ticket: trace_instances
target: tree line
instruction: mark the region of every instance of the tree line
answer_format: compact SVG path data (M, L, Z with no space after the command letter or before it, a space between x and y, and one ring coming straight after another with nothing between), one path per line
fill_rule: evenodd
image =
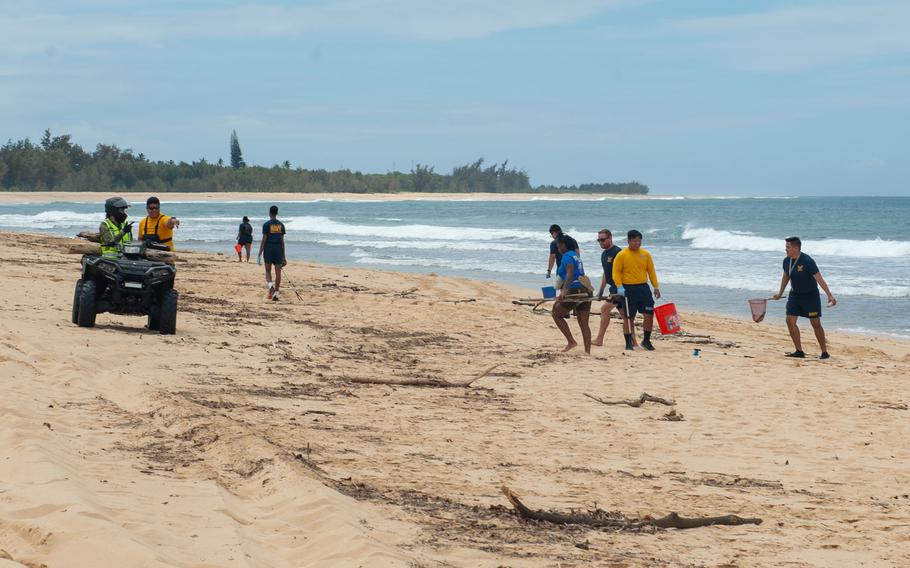
M131 191L155 193L172 191L189 192L292 192L311 193L330 192L369 193L421 192L569 192L647 194L648 187L637 182L584 184L579 186L531 186L528 174L523 170L509 166L508 161L486 165L483 158L462 166L455 167L450 174L436 173L433 166L417 164L408 172L390 172L382 174L368 174L347 170L330 171L292 168L289 161L270 167L246 166L236 133L232 132L230 141L231 163L226 165L222 160L212 163L203 158L194 162L152 161L143 154L114 145L98 144L93 151L86 151L67 134L55 136L47 129L38 144L29 140L9 141L0 148L0 190L17 191L97 191L104 192Z

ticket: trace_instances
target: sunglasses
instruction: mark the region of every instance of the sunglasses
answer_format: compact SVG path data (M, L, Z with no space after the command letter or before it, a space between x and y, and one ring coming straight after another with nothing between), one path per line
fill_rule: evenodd
M148 206L147 209L150 210L159 210L160 208L160 206Z
M608 240L607 238L597 238L597 241L600 242L604 242Z

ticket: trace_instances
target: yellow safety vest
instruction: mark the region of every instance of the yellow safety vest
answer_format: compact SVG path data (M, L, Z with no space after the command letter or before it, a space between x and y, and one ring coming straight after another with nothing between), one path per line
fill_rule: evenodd
M110 257L118 257L122 252L122 245L131 240L131 233L128 231L123 234L118 241L108 246L103 241L101 244L101 251L103 256ZM123 229L109 218L105 218L102 224L110 231L111 235L117 235Z

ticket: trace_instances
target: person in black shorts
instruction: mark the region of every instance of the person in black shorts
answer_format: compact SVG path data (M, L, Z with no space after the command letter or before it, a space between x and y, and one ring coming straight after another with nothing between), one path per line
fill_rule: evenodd
M604 229L598 232L597 240L602 250L601 258L603 270L603 275L597 296L602 299L606 290L609 296L617 295L617 289L613 280L612 270L614 258L622 249L614 244L611 231ZM610 312L619 305L608 299L602 304L600 326L596 338L592 340L592 345L602 346L605 334L610 322ZM620 306L619 313L624 319L624 313Z
M591 333L589 325L589 320L591 305L591 293L582 282L581 277L585 275L582 261L575 251L568 248L569 244L574 240L564 234L557 237L556 242L562 257L557 273L563 283L558 293L558 298L554 306L552 313L553 320L565 338L567 342L564 352L571 350L577 346L565 318L570 312L574 312L581 331L584 348L588 355L591 351Z
M253 240L253 228L249 221L248 217L244 215L242 222L239 226L238 230L238 234L236 238L238 244L241 248L237 250L238 257L238 261L242 261L241 251L244 247L246 250L246 261L249 262L251 247Z
M278 302L282 269L286 264L285 245L284 237L286 233L284 224L277 220L278 206L272 205L269 211L270 219L263 226L263 235L258 254L264 259L268 293L267 297L271 300ZM272 277L272 268L274 264L275 270L275 279L273 284Z
M837 302L813 259L801 251L801 240L797 237L790 237L785 240L786 257L783 262L783 272L779 292L772 297L775 301L781 299L788 283L790 282L791 288L786 307L786 322L795 350L786 354L787 357L804 358L805 354L802 349L800 332L797 323L798 317L805 317L809 319L821 350L820 359L826 359L830 357L826 349L826 338L821 322L822 309L819 291L819 285L827 295L828 307L836 306Z

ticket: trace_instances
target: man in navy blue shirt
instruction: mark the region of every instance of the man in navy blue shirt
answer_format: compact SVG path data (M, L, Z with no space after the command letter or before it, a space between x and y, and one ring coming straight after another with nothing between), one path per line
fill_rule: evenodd
M617 294L617 289L613 281L612 268L613 270L613 261L616 256L622 249L614 244L611 231L604 229L598 232L597 240L602 250L601 260L604 273L600 284L600 288L597 297L602 298L606 289L610 296L611 295ZM605 301L602 306L601 311L601 317L599 330L596 338L592 340L592 345L602 346L605 334L608 328L610 321L610 313L617 305L610 301ZM619 310L620 315L624 317L623 310Z
M798 316L809 318L821 350L820 359L828 359L829 355L826 349L825 333L821 323L821 306L819 285L827 295L828 307L834 306L837 302L813 259L801 251L801 240L797 237L788 237L786 241L786 256L783 262L783 272L779 292L773 296L774 301L781 299L788 283L792 284L786 307L786 323L795 348L793 352L786 354L787 357L804 358L805 354L802 349L800 333L797 323Z
M277 220L278 206L272 205L269 211L270 219L263 226L262 230L263 236L260 244L258 256L264 257L266 277L268 288L268 299L278 301L281 282L282 269L286 264L285 246L284 237L286 233L284 224ZM272 268L274 264L275 270L275 279L273 284L272 277Z

